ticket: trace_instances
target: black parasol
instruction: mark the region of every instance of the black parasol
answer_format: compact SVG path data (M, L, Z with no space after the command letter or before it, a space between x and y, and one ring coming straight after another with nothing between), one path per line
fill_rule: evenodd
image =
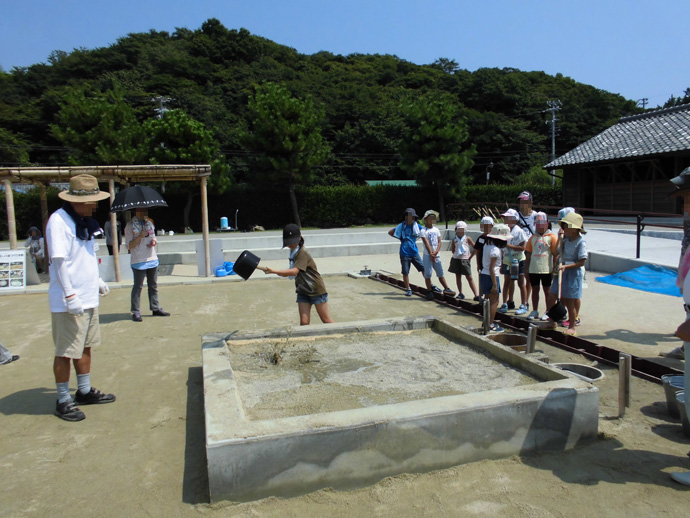
M111 208L111 212L118 212L128 210L134 210L138 208L167 207L168 205L160 194L152 188L141 185L138 185L122 189L115 197Z

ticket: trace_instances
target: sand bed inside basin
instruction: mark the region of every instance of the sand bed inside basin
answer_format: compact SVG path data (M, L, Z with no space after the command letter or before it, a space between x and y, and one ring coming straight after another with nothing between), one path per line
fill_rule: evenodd
M401 332L377 332L323 336L272 338L260 340L232 340L227 343L235 379L246 417L250 420L271 419L359 408L452 395L456 395L537 383L535 379L487 354L459 341L454 340L429 329Z

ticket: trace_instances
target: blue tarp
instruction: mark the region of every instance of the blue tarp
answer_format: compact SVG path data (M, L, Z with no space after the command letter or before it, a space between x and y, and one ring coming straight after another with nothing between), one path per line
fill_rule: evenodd
M677 272L674 270L656 265L646 265L631 270L603 277L595 278L599 282L641 290L656 293L681 297L680 290L675 284Z

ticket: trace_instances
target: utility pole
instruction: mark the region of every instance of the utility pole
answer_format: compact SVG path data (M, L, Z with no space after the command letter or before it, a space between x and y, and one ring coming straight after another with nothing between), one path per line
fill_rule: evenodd
M151 99L152 102L158 102L159 107L153 110L158 114L158 119L162 119L165 112L169 111L165 104L173 100L171 97L157 96Z
M648 102L648 98L642 98L637 101L637 106L641 105L642 108L645 109Z
M551 111L551 120L546 122L551 124L551 135L552 147L551 160L552 162L556 159L555 148L556 120L558 120L556 117L556 111L561 109L561 100L556 100L554 101L547 101L547 112ZM550 170L551 177L551 181L553 187L555 184L555 170Z

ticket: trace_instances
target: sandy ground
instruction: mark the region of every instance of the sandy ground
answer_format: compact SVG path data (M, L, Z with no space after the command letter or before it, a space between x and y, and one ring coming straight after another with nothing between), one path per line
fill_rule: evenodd
M632 384L632 404L623 419L618 419L618 371L600 365L607 377L597 384L601 390L600 439L574 450L474 463L431 473L403 475L383 480L376 485L351 491L324 490L290 499L271 498L251 503L208 503L204 442L203 405L200 338L207 333L297 324L297 313L291 281L259 278L245 283L161 287L161 299L171 318L145 316L140 324L130 321L128 289L115 289L101 304L103 344L94 354L92 380L95 387L118 395L114 404L84 408L88 419L79 423L67 423L52 415L55 406L50 321L46 294L0 296L1 339L21 360L0 368L0 420L3 439L0 443L0 516L102 517L141 516L285 517L358 516L469 516L482 515L521 516L688 516L690 489L672 481L667 472L690 469L690 439L682 435L679 422L667 416L662 386L635 378ZM584 297L580 335L637 355L652 358L678 344L671 334L683 316L680 299L595 283L592 278ZM331 315L338 321L434 314L464 325L477 325L478 319L417 297L408 298L399 290L373 280L328 277ZM538 343L551 360L589 363L584 358ZM681 369L683 362L663 360Z

